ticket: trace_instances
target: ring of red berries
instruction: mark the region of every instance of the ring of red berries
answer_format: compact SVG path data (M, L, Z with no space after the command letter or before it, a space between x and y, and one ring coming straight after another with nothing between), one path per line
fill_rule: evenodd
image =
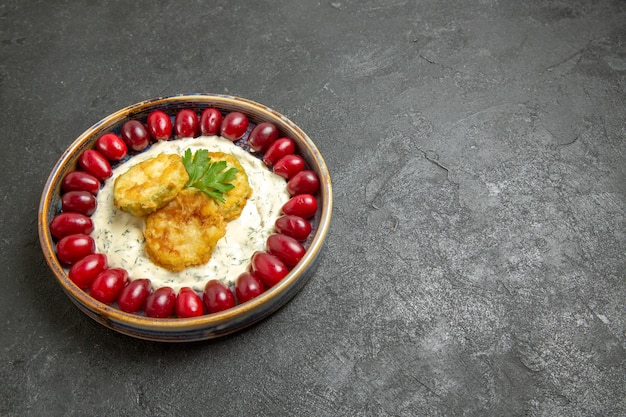
M312 230L311 219L319 209L316 195L321 185L316 173L308 168L304 159L297 153L294 141L288 137L279 137L278 127L269 121L253 125L243 113L235 111L224 113L213 107L202 110L200 114L190 109L181 109L172 117L160 110L154 110L143 120L127 120L117 132L107 132L98 137L93 147L80 153L76 169L65 175L61 182L61 211L54 216L49 225L50 232L56 243L56 252L59 262L67 267L70 280L96 300L116 307L125 312L159 318L200 316L225 310L253 299L281 281L306 253L306 242ZM237 277L233 285L229 286L216 279L208 280L201 294L189 287L182 287L177 294L170 286L153 289L149 278L131 279L125 269L108 265L106 254L96 252L95 242L89 234L95 229L91 217L97 207L96 196L104 182L113 175L113 165L147 148L152 142L201 136L219 135L254 153L275 173L285 178L287 190L291 197L283 206L281 216L276 220L273 232L267 240L265 250L254 252L248 270Z

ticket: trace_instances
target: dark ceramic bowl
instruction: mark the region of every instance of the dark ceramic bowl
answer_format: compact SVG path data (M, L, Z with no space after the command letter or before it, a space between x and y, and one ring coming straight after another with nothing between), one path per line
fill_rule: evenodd
M144 101L117 111L94 125L78 137L63 154L54 167L45 185L40 202L38 220L39 237L44 256L58 282L69 297L84 313L104 326L124 334L143 339L158 341L177 342L205 340L218 337L238 331L267 317L289 301L304 285L313 271L329 228L332 209L332 190L330 176L322 156L310 138L297 126L284 116L265 106L246 99L222 95L193 94L168 97ZM73 283L68 276L68 269L58 261L55 251L55 241L50 232L49 225L54 216L60 212L61 202L61 182L65 175L76 168L78 156L85 150L93 147L98 137L107 132L117 132L123 123L133 119L144 120L151 111L158 109L173 117L181 109L191 109L200 114L202 110L209 107L218 108L223 114L237 110L247 115L251 123L272 122L278 127L281 136L289 136L296 143L297 151L305 160L310 168L318 174L321 184L320 190L316 197L318 201L318 211L311 221L314 229L308 241L306 255L280 282L254 299L222 312L191 318L150 318L143 315L125 313L113 305L108 305L96 300Z

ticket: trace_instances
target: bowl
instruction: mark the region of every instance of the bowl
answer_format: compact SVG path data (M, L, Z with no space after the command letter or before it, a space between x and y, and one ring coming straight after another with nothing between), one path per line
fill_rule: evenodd
M272 314L293 298L311 277L329 228L332 209L332 189L330 176L322 156L311 139L295 124L286 117L266 106L247 99L227 95L205 94L189 94L150 99L124 108L106 117L89 128L76 139L61 156L50 173L42 193L38 215L38 233L44 257L58 283L73 303L88 316L110 329L126 335L141 339L165 342L185 342L212 339L239 331L258 322ZM50 222L61 210L61 183L66 174L77 169L79 155L84 151L93 147L98 137L109 132L119 132L122 125L129 120L145 121L149 113L160 109L172 118L180 109L193 109L198 115L205 109L210 107L217 108L223 115L235 111L243 113L248 117L251 127L262 122L273 122L278 128L280 136L290 137L296 145L296 153L303 157L309 169L316 172L320 181L319 190L315 196L318 203L318 210L310 220L312 231L305 245L306 251L303 257L282 280L255 298L223 311L191 318L153 318L141 314L127 313L119 309L115 303L107 304L92 298L87 291L78 287L68 276L68 266L61 263L56 256L56 241L50 231ZM239 141L245 149L246 137Z

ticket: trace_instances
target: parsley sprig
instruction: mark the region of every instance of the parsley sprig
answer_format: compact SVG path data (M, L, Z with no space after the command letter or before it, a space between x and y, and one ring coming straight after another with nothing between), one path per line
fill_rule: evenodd
M235 168L226 169L227 165L226 161L211 162L208 150L204 149L199 149L192 155L191 150L187 149L182 158L183 163L189 176L189 180L184 188L195 188L214 198L223 203L225 202L222 194L234 188L234 184L229 183L233 181L238 170Z

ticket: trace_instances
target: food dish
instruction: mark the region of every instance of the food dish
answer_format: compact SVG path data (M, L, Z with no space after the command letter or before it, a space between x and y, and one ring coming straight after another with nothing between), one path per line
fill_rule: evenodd
M49 176L41 197L38 222L40 240L44 256L58 282L69 297L83 312L98 322L111 329L127 335L143 339L172 342L205 340L236 332L261 320L273 313L292 298L304 285L313 271L329 228L332 209L332 188L329 172L321 155L311 139L297 126L283 115L265 106L246 99L225 95L193 94L160 98L144 101L117 111L94 125L77 138L59 159ZM320 183L319 190L316 194L317 210L310 220L312 231L306 243L306 251L300 261L276 284L255 298L223 311L191 318L156 318L121 311L115 304L98 301L68 278L68 266L59 261L56 251L57 241L50 231L50 223L60 211L62 183L67 174L76 170L80 162L79 156L93 147L99 137L110 132L118 132L124 123L130 120L144 121L153 110L161 110L172 118L183 109L190 109L198 114L208 108L215 108L224 114L239 112L249 117L250 125L244 138L234 143L244 149L251 149L247 139L252 127L267 122L277 125L281 137L290 137L295 144L297 155L301 156L308 168L316 173Z

